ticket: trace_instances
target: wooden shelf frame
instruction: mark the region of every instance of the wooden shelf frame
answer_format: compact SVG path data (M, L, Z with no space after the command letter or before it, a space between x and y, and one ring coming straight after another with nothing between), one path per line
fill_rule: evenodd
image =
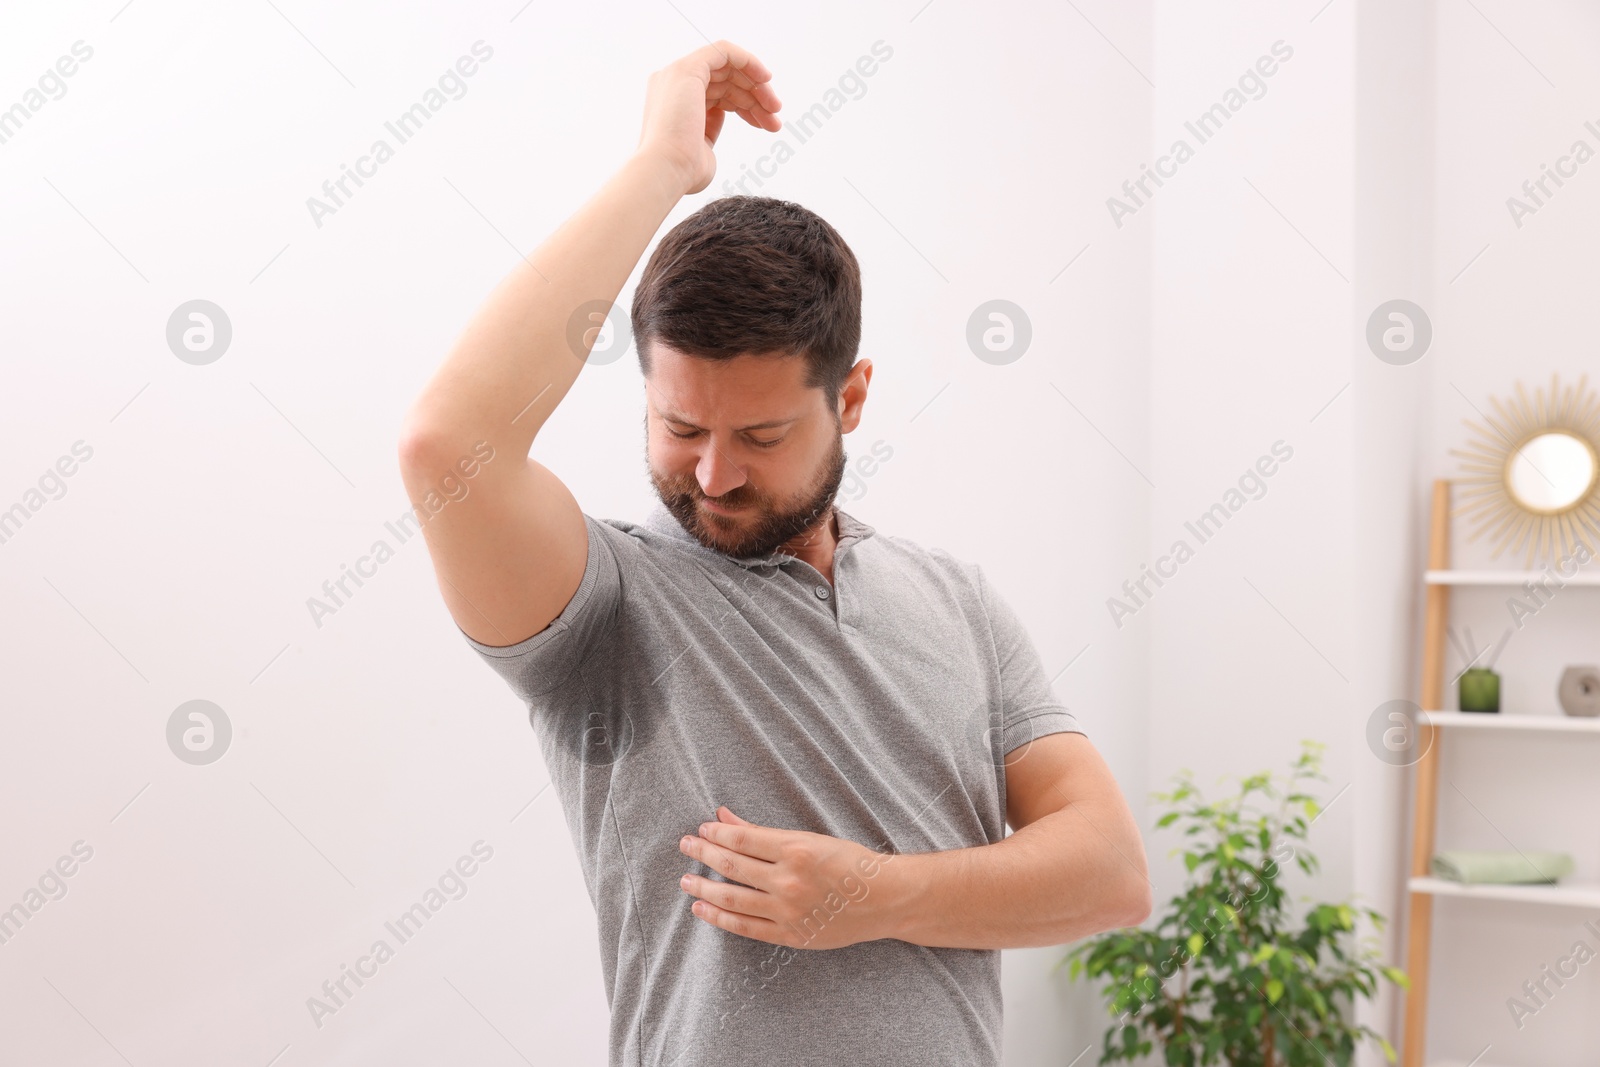
M1434 893L1415 889L1415 880L1430 877L1437 815L1439 755L1445 731L1424 719L1432 736L1420 738L1425 752L1415 765L1411 878L1408 882L1408 922L1406 968L1410 986L1405 998L1400 1067L1424 1067ZM1443 708L1446 633L1451 583L1425 582L1424 628L1420 702L1424 709ZM1433 483L1427 573L1448 572L1450 565L1450 480L1437 478Z

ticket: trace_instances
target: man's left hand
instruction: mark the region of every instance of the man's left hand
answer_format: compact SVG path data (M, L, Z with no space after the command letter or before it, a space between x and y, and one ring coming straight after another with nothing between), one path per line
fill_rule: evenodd
M698 835L681 838L680 851L725 876L726 882L686 873L680 887L697 898L692 907L694 914L709 924L744 937L794 948L827 949L892 936L896 883L887 869L896 856L876 852L853 842L811 832L763 827L746 821L724 806L717 808L717 821L701 824Z

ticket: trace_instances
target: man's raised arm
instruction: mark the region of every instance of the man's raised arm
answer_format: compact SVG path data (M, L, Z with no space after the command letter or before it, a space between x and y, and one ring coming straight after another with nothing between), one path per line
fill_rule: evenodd
M582 579L587 553L587 530L579 506L568 489L546 467L528 457L535 437L580 371L598 330L587 328L578 354L568 341L569 322L581 306L610 307L664 219L683 195L706 189L716 169L712 149L728 110L761 128L776 131L778 103L768 72L753 55L726 41L719 40L650 75L642 134L635 152L591 199L507 275L482 304L433 378L410 408L399 447L400 467L409 498L420 511L430 492L452 500L422 525L446 605L459 627L476 641L499 646L514 644L542 630L563 611ZM471 490L458 499L447 491L472 470Z

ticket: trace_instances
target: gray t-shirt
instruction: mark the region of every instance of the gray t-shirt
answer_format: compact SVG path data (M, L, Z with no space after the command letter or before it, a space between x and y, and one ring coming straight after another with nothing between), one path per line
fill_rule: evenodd
M732 935L695 917L678 879L687 871L722 877L680 853L677 843L724 804L754 824L824 833L896 855L997 843L1005 834L1004 754L1038 735L1083 729L1052 693L1030 639L976 566L873 529L839 510L833 586L808 564L784 553L741 561L702 546L658 503L644 525L586 517L590 550L581 584L563 613L545 630L512 646L493 647L464 636L527 705L595 905L610 1015L611 1067L743 1067L755 1063L999 1066L1002 1028L999 950L938 949L887 938L836 949L794 949Z

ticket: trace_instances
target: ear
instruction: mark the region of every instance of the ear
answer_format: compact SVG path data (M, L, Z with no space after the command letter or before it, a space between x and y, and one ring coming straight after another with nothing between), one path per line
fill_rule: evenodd
M841 387L838 400L838 409L842 432L852 432L860 422L874 366L869 359L862 359L857 361Z

